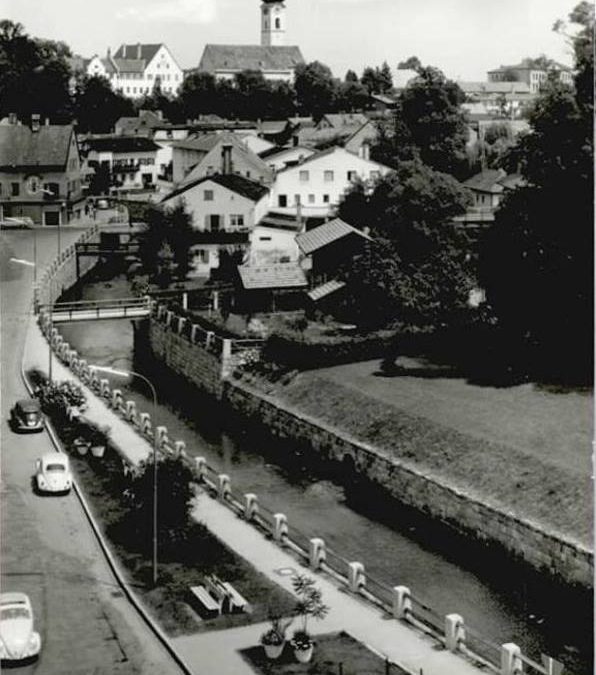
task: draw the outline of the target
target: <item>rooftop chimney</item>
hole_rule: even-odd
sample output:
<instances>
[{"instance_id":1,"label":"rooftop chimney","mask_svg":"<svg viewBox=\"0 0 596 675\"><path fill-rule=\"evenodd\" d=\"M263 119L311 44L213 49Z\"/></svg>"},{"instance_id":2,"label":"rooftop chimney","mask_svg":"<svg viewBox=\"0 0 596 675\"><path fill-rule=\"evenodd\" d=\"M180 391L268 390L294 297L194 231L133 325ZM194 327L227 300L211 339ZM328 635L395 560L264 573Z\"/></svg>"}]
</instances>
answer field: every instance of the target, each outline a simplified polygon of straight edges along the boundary
<instances>
[{"instance_id":1,"label":"rooftop chimney","mask_svg":"<svg viewBox=\"0 0 596 675\"><path fill-rule=\"evenodd\" d=\"M293 146L295 147L299 145L299 137L298 135L294 135L292 138Z\"/></svg>"},{"instance_id":2,"label":"rooftop chimney","mask_svg":"<svg viewBox=\"0 0 596 675\"><path fill-rule=\"evenodd\" d=\"M107 58L110 59L111 57L111 49L109 46L107 49Z\"/></svg>"},{"instance_id":3,"label":"rooftop chimney","mask_svg":"<svg viewBox=\"0 0 596 675\"><path fill-rule=\"evenodd\" d=\"M222 174L226 175L232 173L232 144L224 144L222 147Z\"/></svg>"},{"instance_id":4,"label":"rooftop chimney","mask_svg":"<svg viewBox=\"0 0 596 675\"><path fill-rule=\"evenodd\" d=\"M40 128L40 115L38 114L32 114L31 117L31 128L33 132L38 132Z\"/></svg>"},{"instance_id":5,"label":"rooftop chimney","mask_svg":"<svg viewBox=\"0 0 596 675\"><path fill-rule=\"evenodd\" d=\"M141 44L139 43L137 43L137 59L141 59Z\"/></svg>"},{"instance_id":6,"label":"rooftop chimney","mask_svg":"<svg viewBox=\"0 0 596 675\"><path fill-rule=\"evenodd\" d=\"M8 114L8 123L11 125L16 125L17 123L17 117L16 113L12 112Z\"/></svg>"}]
</instances>

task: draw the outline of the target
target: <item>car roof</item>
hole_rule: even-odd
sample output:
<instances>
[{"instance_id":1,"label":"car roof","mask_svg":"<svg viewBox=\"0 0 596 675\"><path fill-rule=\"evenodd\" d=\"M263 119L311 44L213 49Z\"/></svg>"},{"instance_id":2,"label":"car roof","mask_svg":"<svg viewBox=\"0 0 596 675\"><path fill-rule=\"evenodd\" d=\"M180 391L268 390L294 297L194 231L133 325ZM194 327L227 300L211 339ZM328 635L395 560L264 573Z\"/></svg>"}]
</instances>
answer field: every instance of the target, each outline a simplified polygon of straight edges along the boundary
<instances>
[{"instance_id":1,"label":"car roof","mask_svg":"<svg viewBox=\"0 0 596 675\"><path fill-rule=\"evenodd\" d=\"M29 605L30 603L28 596L24 593L20 592L8 592L4 593L0 593L0 606L18 604L25 604Z\"/></svg>"},{"instance_id":2,"label":"car roof","mask_svg":"<svg viewBox=\"0 0 596 675\"><path fill-rule=\"evenodd\" d=\"M18 400L16 405L25 411L29 410L32 411L39 411L41 408L39 401L35 399L22 399Z\"/></svg>"},{"instance_id":3,"label":"car roof","mask_svg":"<svg viewBox=\"0 0 596 675\"><path fill-rule=\"evenodd\" d=\"M64 465L68 465L69 461L67 456L61 453L52 452L46 454L41 457L41 461L45 464L54 463L59 463Z\"/></svg>"}]
</instances>

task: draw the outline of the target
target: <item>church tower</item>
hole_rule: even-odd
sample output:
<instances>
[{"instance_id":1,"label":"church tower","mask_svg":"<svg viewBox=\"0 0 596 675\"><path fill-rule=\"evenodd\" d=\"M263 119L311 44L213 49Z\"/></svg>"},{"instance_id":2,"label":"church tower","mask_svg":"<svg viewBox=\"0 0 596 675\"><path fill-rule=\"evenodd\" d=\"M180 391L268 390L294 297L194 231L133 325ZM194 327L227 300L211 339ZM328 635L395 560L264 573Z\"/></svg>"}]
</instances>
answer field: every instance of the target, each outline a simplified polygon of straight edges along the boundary
<instances>
[{"instance_id":1,"label":"church tower","mask_svg":"<svg viewBox=\"0 0 596 675\"><path fill-rule=\"evenodd\" d=\"M262 0L261 11L261 46L285 46L285 29L286 17L284 0Z\"/></svg>"}]
</instances>

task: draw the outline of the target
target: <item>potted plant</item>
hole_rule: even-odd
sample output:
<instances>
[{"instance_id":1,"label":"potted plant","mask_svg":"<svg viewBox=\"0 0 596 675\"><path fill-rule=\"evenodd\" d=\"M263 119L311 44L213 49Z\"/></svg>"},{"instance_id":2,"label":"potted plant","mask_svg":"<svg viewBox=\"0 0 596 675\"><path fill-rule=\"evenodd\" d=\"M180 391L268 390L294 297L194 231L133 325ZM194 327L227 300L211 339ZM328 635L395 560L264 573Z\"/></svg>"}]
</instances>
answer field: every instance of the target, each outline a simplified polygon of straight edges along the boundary
<instances>
[{"instance_id":1,"label":"potted plant","mask_svg":"<svg viewBox=\"0 0 596 675\"><path fill-rule=\"evenodd\" d=\"M266 632L261 635L260 641L264 648L266 654L269 659L277 659L282 653L286 642L285 633L292 620L292 619L284 621L280 615L270 615L271 626Z\"/></svg>"},{"instance_id":2,"label":"potted plant","mask_svg":"<svg viewBox=\"0 0 596 675\"><path fill-rule=\"evenodd\" d=\"M90 434L89 441L90 439L91 452L93 456L99 458L103 457L109 436L110 428L106 426L104 427L93 427Z\"/></svg>"},{"instance_id":3,"label":"potted plant","mask_svg":"<svg viewBox=\"0 0 596 675\"><path fill-rule=\"evenodd\" d=\"M293 577L292 582L294 591L298 596L298 601L295 608L295 615L302 617L302 624L301 628L295 631L291 642L296 659L303 664L309 662L312 657L314 646L314 641L309 633L307 629L308 618L319 619L323 619L329 611L329 607L322 602L322 591L314 586L315 582L312 578L298 574Z\"/></svg>"}]
</instances>

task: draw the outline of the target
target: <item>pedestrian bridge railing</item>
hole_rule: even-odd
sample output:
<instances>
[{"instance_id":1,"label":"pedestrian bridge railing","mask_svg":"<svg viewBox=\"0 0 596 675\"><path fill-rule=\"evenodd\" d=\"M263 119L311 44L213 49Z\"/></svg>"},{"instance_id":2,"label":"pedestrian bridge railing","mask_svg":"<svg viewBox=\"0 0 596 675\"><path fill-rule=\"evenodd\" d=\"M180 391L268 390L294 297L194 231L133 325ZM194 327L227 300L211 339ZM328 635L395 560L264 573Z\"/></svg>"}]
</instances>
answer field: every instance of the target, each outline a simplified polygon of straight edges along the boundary
<instances>
[{"instance_id":1,"label":"pedestrian bridge railing","mask_svg":"<svg viewBox=\"0 0 596 675\"><path fill-rule=\"evenodd\" d=\"M130 297L101 300L90 300L56 303L49 305L40 305L39 309L50 315L52 324L58 323L106 319L131 318L141 318L149 316L151 309L151 299L147 297Z\"/></svg>"}]
</instances>

